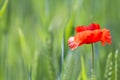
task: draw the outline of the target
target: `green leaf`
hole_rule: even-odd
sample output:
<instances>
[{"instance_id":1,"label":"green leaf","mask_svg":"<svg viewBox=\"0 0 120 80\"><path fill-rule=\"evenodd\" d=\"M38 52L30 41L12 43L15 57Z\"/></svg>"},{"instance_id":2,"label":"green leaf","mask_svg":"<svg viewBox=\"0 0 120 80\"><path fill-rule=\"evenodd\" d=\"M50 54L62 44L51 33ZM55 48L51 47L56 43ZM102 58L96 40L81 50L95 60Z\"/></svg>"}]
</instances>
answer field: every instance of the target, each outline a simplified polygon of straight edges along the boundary
<instances>
[{"instance_id":1,"label":"green leaf","mask_svg":"<svg viewBox=\"0 0 120 80\"><path fill-rule=\"evenodd\" d=\"M1 9L0 10L0 18L4 13L8 3L8 0L6 0L3 5Z\"/></svg>"},{"instance_id":2,"label":"green leaf","mask_svg":"<svg viewBox=\"0 0 120 80\"><path fill-rule=\"evenodd\" d=\"M83 56L81 56L81 63L82 69L81 76L82 80L88 80L87 77L86 69L85 68L85 64Z\"/></svg>"},{"instance_id":3,"label":"green leaf","mask_svg":"<svg viewBox=\"0 0 120 80\"><path fill-rule=\"evenodd\" d=\"M31 62L32 57L31 59L32 56L30 55L30 51L26 42L26 40L22 31L20 27L18 30L18 34L20 41L21 48L23 60L24 60L25 64L27 64L28 69L30 69L30 67L32 60Z\"/></svg>"},{"instance_id":4,"label":"green leaf","mask_svg":"<svg viewBox=\"0 0 120 80\"><path fill-rule=\"evenodd\" d=\"M65 52L68 48L68 40L71 35L72 37L72 35L74 32L74 16L73 14L70 20L69 20L67 25L65 29L64 35L65 47Z\"/></svg>"}]
</instances>

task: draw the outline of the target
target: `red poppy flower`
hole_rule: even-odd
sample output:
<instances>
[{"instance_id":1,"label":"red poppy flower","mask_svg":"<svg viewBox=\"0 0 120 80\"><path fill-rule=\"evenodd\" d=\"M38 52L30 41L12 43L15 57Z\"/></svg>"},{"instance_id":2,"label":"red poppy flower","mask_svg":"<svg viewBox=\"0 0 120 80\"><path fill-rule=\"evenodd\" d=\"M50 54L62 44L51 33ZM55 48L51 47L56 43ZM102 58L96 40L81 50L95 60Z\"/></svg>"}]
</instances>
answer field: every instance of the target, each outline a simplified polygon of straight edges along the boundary
<instances>
[{"instance_id":1,"label":"red poppy flower","mask_svg":"<svg viewBox=\"0 0 120 80\"><path fill-rule=\"evenodd\" d=\"M111 44L111 38L110 31L107 29L100 29L100 28L99 24L95 24L93 23L88 26L80 26L76 27L76 32L78 33L74 36L69 38L68 43L69 46L72 50L78 47L79 46L83 45L84 44L90 44L95 43L99 41L101 41L103 46L104 44L105 46L106 41L108 44Z\"/></svg>"},{"instance_id":2,"label":"red poppy flower","mask_svg":"<svg viewBox=\"0 0 120 80\"><path fill-rule=\"evenodd\" d=\"M100 28L99 24L95 24L93 23L88 26L78 26L76 27L76 31L77 33L80 32L87 30L95 30L100 29Z\"/></svg>"}]
</instances>

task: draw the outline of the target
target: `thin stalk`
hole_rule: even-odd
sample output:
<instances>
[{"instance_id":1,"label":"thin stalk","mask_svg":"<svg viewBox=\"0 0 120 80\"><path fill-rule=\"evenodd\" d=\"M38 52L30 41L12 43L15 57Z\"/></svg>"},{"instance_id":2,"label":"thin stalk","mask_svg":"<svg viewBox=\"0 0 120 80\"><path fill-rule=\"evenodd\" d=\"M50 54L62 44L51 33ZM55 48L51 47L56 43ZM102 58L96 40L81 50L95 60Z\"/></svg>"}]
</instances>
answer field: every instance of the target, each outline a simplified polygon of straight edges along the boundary
<instances>
[{"instance_id":1,"label":"thin stalk","mask_svg":"<svg viewBox=\"0 0 120 80\"><path fill-rule=\"evenodd\" d=\"M92 72L94 72L94 47L92 42L91 46L92 44Z\"/></svg>"}]
</instances>

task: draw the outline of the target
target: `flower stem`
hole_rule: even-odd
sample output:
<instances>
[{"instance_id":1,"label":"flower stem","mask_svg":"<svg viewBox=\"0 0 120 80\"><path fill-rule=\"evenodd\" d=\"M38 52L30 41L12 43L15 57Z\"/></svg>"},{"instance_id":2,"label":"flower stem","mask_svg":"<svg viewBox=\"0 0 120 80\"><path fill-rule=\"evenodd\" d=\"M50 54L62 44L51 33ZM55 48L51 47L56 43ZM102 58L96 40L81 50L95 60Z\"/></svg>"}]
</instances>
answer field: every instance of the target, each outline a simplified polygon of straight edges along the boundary
<instances>
[{"instance_id":1,"label":"flower stem","mask_svg":"<svg viewBox=\"0 0 120 80\"><path fill-rule=\"evenodd\" d=\"M94 75L94 47L92 42L91 46L92 44L92 75Z\"/></svg>"}]
</instances>

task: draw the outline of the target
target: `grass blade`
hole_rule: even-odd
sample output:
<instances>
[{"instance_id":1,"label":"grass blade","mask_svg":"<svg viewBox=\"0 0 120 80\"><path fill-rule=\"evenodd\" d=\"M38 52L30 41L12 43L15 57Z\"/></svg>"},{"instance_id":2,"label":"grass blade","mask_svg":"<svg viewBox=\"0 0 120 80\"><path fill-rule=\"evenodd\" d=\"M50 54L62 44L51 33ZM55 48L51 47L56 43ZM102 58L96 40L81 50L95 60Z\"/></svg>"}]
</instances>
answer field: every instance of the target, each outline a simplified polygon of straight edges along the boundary
<instances>
[{"instance_id":1,"label":"grass blade","mask_svg":"<svg viewBox=\"0 0 120 80\"><path fill-rule=\"evenodd\" d=\"M6 0L3 5L1 9L0 10L0 18L4 13L8 3L8 0Z\"/></svg>"}]
</instances>

